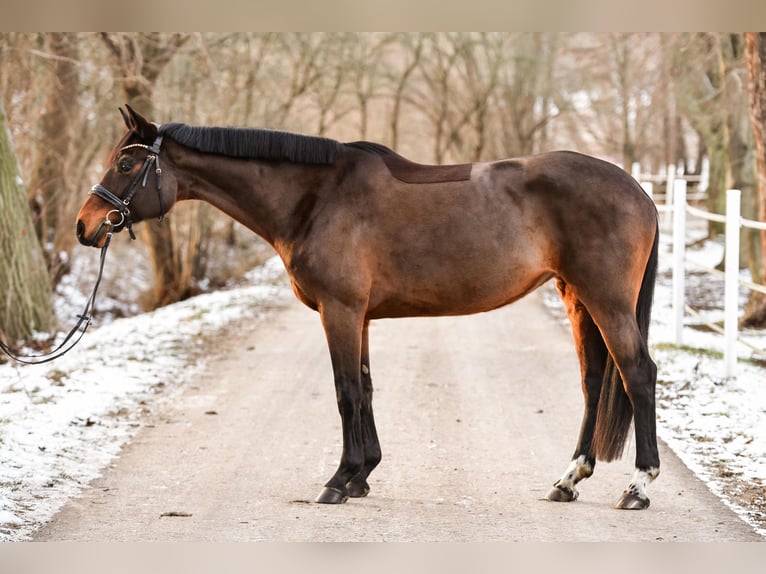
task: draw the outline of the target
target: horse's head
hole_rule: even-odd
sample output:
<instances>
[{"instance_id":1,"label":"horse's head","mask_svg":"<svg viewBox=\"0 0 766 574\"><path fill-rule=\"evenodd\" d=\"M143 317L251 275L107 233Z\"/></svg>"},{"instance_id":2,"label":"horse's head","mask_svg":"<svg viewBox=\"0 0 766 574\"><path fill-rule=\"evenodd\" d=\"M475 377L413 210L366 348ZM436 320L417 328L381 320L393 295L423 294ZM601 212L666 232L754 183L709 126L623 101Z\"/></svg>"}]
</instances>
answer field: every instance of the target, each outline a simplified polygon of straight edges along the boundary
<instances>
[{"instance_id":1,"label":"horse's head","mask_svg":"<svg viewBox=\"0 0 766 574\"><path fill-rule=\"evenodd\" d=\"M128 130L111 153L107 170L101 181L92 188L77 217L76 231L79 242L86 246L103 247L109 231L119 232L126 227L133 238L132 224L155 217L162 218L176 201L177 184L171 170L163 171L161 161L162 136L157 125L150 123L126 104L127 113L120 109Z\"/></svg>"}]
</instances>

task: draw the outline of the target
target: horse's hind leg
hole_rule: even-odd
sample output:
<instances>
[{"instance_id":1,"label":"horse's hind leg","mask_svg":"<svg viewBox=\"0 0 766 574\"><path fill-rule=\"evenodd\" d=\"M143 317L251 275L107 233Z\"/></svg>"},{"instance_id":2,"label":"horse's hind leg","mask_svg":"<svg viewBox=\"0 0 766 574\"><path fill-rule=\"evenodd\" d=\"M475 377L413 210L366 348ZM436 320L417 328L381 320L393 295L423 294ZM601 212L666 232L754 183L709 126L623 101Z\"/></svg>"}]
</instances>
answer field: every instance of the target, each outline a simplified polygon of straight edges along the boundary
<instances>
[{"instance_id":1,"label":"horse's hind leg","mask_svg":"<svg viewBox=\"0 0 766 574\"><path fill-rule=\"evenodd\" d=\"M615 506L619 509L638 510L647 508L650 502L647 489L648 485L659 475L660 465L656 434L656 407L655 402L656 366L650 357L646 345L639 339L640 345L637 353L626 361L616 360L623 378L625 389L632 404L636 447L635 471L632 479Z\"/></svg>"},{"instance_id":2,"label":"horse's hind leg","mask_svg":"<svg viewBox=\"0 0 766 574\"><path fill-rule=\"evenodd\" d=\"M623 435L621 431L615 432L611 429L620 428L627 429L632 415L634 426L636 450L635 472L632 480L615 506L619 509L643 509L649 506L647 487L659 474L659 458L656 433L655 392L657 368L649 354L645 339L632 315L627 310L624 314L610 313L600 322L602 333L619 372L619 377L615 376L613 391L628 398L630 406L628 410L622 407L613 408L607 404L603 412L599 412L598 426L605 422L603 429L597 429L594 443L597 456L610 460L620 455L625 440L613 441L610 446L611 435ZM625 400L617 398L615 404Z\"/></svg>"},{"instance_id":3,"label":"horse's hind leg","mask_svg":"<svg viewBox=\"0 0 766 574\"><path fill-rule=\"evenodd\" d=\"M548 500L559 502L570 502L578 498L577 483L590 476L593 472L596 462L592 447L598 403L600 395L607 357L606 347L599 331L588 312L572 291L568 290L565 281L558 279L557 286L561 297L564 302L571 325L575 346L580 364L585 407L579 438L571 462L560 479L556 481L547 496Z\"/></svg>"},{"instance_id":4,"label":"horse's hind leg","mask_svg":"<svg viewBox=\"0 0 766 574\"><path fill-rule=\"evenodd\" d=\"M362 334L361 373L362 396L361 403L361 428L364 451L364 464L362 470L353 477L346 485L350 497L362 497L367 495L370 489L366 479L381 460L381 451L374 420L372 403L373 389L370 371L369 350L369 338L368 334L369 322L365 322Z\"/></svg>"}]
</instances>

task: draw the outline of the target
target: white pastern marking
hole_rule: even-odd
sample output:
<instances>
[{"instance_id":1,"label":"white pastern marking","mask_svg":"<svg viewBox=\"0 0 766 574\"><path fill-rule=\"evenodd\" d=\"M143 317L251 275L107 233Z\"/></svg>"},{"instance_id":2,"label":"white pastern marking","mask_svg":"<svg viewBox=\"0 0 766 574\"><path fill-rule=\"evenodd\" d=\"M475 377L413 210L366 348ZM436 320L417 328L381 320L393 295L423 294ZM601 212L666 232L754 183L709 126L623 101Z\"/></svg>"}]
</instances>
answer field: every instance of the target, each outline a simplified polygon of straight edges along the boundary
<instances>
[{"instance_id":1,"label":"white pastern marking","mask_svg":"<svg viewBox=\"0 0 766 574\"><path fill-rule=\"evenodd\" d=\"M646 470L636 469L632 479L625 492L631 493L636 495L643 499L648 499L648 485L659 475L660 469L658 468L651 468Z\"/></svg>"},{"instance_id":2,"label":"white pastern marking","mask_svg":"<svg viewBox=\"0 0 766 574\"><path fill-rule=\"evenodd\" d=\"M580 455L570 463L560 480L556 484L561 487L574 490L574 486L583 479L591 476L593 469L591 465L587 463L584 455Z\"/></svg>"}]
</instances>

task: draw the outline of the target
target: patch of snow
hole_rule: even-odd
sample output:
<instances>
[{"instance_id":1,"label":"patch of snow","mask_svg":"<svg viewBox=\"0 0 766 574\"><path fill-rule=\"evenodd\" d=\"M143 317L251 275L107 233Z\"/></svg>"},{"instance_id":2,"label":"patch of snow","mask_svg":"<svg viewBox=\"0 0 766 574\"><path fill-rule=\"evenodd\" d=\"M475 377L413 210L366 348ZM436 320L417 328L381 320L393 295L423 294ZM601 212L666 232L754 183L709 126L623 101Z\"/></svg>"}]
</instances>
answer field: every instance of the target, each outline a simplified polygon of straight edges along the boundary
<instances>
[{"instance_id":1,"label":"patch of snow","mask_svg":"<svg viewBox=\"0 0 766 574\"><path fill-rule=\"evenodd\" d=\"M253 283L240 288L209 293L141 315L111 320L91 330L70 353L51 363L33 366L11 363L0 365L0 540L23 540L48 519L69 499L95 478L139 428L141 417L182 390L185 383L204 367L205 358L202 352L205 341L230 323L244 319L256 320L263 317L269 305L288 295L280 260L274 258L259 272L252 272ZM77 309L85 295L75 296L76 290L65 283L62 288L68 310Z\"/></svg>"},{"instance_id":2,"label":"patch of snow","mask_svg":"<svg viewBox=\"0 0 766 574\"><path fill-rule=\"evenodd\" d=\"M726 378L723 358L724 337L704 327L704 323L721 323L723 319L723 280L689 267L686 272L687 297L696 292L701 309L698 317L685 315L682 349L675 346L672 306L672 285L670 269L672 247L669 238L663 238L650 338L653 357L658 366L657 405L658 434L696 475L731 508L760 534L766 537L766 381L763 354L742 343L738 345L738 361L736 377ZM706 241L689 248L691 260L714 268L722 259L723 247L719 241ZM743 339L760 349L766 349L766 334L762 330L741 333ZM744 287L740 293L741 307L747 299L747 291Z\"/></svg>"}]
</instances>

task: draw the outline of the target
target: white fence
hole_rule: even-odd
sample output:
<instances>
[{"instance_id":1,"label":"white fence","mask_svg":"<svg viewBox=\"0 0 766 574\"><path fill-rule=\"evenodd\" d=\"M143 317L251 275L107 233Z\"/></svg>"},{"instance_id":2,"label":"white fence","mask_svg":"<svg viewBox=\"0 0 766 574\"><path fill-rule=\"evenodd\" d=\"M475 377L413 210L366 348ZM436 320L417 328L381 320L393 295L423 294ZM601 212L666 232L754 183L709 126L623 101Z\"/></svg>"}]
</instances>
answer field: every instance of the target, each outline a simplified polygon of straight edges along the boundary
<instances>
[{"instance_id":1,"label":"white fence","mask_svg":"<svg viewBox=\"0 0 766 574\"><path fill-rule=\"evenodd\" d=\"M740 228L744 227L762 230L766 230L766 223L743 219L740 214L741 190L728 190L726 194L726 211L724 215L710 213L687 204L687 179L668 180L667 202L658 205L658 210L667 214L666 221L672 222L673 252L672 276L673 280L673 304L675 344L683 345L684 316L687 309L685 302L685 267L690 264L712 274L721 275L720 271L696 263L686 259L686 214L712 221L724 223L725 227L724 314L724 328L712 325L708 326L722 333L725 339L724 350L725 373L728 378L736 376L738 328L739 311L738 304L739 285L743 285L752 290L766 293L766 287L739 279ZM651 182L642 182L642 186L651 194ZM765 352L753 347L755 351Z\"/></svg>"}]
</instances>

